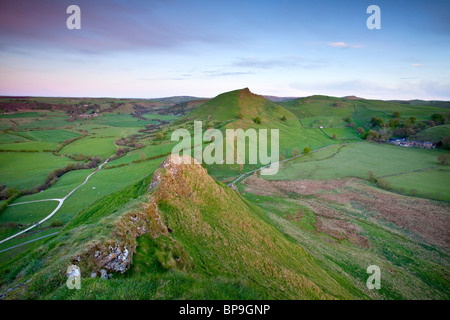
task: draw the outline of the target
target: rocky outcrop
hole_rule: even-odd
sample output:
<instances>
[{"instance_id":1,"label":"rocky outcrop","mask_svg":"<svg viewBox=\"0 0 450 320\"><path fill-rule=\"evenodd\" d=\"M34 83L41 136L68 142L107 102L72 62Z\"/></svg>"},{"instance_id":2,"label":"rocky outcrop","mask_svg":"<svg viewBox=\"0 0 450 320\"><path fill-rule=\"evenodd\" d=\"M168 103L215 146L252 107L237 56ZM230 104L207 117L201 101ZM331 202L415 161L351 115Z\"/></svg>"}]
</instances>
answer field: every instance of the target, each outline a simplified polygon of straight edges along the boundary
<instances>
[{"instance_id":1,"label":"rocky outcrop","mask_svg":"<svg viewBox=\"0 0 450 320\"><path fill-rule=\"evenodd\" d=\"M171 230L164 224L158 208L159 201L174 196L188 196L192 191L182 176L186 173L186 169L198 171L207 176L206 170L192 158L188 156L171 155L162 163L159 169L155 172L149 188L150 193L148 203L144 204L140 210L133 210L125 213L116 220L109 239L92 243L85 252L72 260L73 265L83 265L82 272L93 277L99 276L104 279L109 279L113 273L125 273L130 267L132 263L133 255L136 251L137 245L137 238L144 234L150 234L153 238L157 238L161 236L169 236ZM173 238L171 241L175 251L183 251ZM178 265L185 267L188 263L177 261Z\"/></svg>"}]
</instances>

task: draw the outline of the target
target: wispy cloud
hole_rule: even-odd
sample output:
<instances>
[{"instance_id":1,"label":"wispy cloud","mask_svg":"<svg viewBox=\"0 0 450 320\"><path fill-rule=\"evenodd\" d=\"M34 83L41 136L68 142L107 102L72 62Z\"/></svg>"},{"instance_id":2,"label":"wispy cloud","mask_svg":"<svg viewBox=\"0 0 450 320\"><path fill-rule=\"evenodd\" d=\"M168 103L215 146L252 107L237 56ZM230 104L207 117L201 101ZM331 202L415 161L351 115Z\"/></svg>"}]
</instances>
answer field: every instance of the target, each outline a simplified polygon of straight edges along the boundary
<instances>
[{"instance_id":1,"label":"wispy cloud","mask_svg":"<svg viewBox=\"0 0 450 320\"><path fill-rule=\"evenodd\" d=\"M238 59L237 61L233 62L231 66L234 67L260 69L287 68L291 68L295 67L300 68L311 69L323 67L327 62L322 59L309 59L297 56L286 56L288 57L269 59L260 59L252 57L247 57Z\"/></svg>"},{"instance_id":2,"label":"wispy cloud","mask_svg":"<svg viewBox=\"0 0 450 320\"><path fill-rule=\"evenodd\" d=\"M230 72L222 71L205 71L204 74L209 77L223 77L232 76L236 76L252 74L255 72L246 71L244 72L236 71L228 71Z\"/></svg>"},{"instance_id":3,"label":"wispy cloud","mask_svg":"<svg viewBox=\"0 0 450 320\"><path fill-rule=\"evenodd\" d=\"M327 44L332 47L343 48L363 48L364 46L360 44L350 44L343 42L332 42Z\"/></svg>"},{"instance_id":4,"label":"wispy cloud","mask_svg":"<svg viewBox=\"0 0 450 320\"><path fill-rule=\"evenodd\" d=\"M11 49L34 46L34 51L40 47L48 47L65 50L76 51L87 54L102 54L120 51L128 51L144 49L167 51L187 47L193 44L225 44L234 43L237 35L229 35L209 30L199 31L196 26L185 21L172 21L158 13L158 2L133 1L132 5L106 0L78 0L77 4L81 9L81 30L67 30L66 25L67 16L66 11L69 1L44 1L23 0L19 1L0 1L0 38L4 46Z\"/></svg>"},{"instance_id":5,"label":"wispy cloud","mask_svg":"<svg viewBox=\"0 0 450 320\"><path fill-rule=\"evenodd\" d=\"M413 64L410 65L417 68L422 67L422 64L417 63L413 63Z\"/></svg>"}]
</instances>

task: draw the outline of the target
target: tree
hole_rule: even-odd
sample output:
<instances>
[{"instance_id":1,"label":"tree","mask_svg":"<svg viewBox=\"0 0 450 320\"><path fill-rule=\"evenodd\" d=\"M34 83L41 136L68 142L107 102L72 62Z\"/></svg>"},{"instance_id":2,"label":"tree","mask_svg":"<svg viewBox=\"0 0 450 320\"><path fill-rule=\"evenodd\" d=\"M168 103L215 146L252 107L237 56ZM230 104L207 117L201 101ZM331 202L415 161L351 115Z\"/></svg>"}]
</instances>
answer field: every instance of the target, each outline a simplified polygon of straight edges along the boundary
<instances>
[{"instance_id":1,"label":"tree","mask_svg":"<svg viewBox=\"0 0 450 320\"><path fill-rule=\"evenodd\" d=\"M433 114L431 117L431 118L435 123L439 124L443 124L445 121L444 115L442 114Z\"/></svg>"},{"instance_id":2,"label":"tree","mask_svg":"<svg viewBox=\"0 0 450 320\"><path fill-rule=\"evenodd\" d=\"M238 119L243 119L243 114L241 113L240 112L237 116Z\"/></svg>"},{"instance_id":3,"label":"tree","mask_svg":"<svg viewBox=\"0 0 450 320\"><path fill-rule=\"evenodd\" d=\"M379 138L379 134L378 132L373 130L369 130L368 134L367 135L367 139L369 139L370 140Z\"/></svg>"},{"instance_id":4,"label":"tree","mask_svg":"<svg viewBox=\"0 0 450 320\"><path fill-rule=\"evenodd\" d=\"M285 115L282 115L284 116L280 119L283 121L286 121L287 119Z\"/></svg>"},{"instance_id":5,"label":"tree","mask_svg":"<svg viewBox=\"0 0 450 320\"><path fill-rule=\"evenodd\" d=\"M393 113L392 117L395 118L400 118L400 112L397 111Z\"/></svg>"},{"instance_id":6,"label":"tree","mask_svg":"<svg viewBox=\"0 0 450 320\"><path fill-rule=\"evenodd\" d=\"M364 128L360 127L359 127L357 128L356 129L357 133L361 134L361 135L365 133L365 132Z\"/></svg>"},{"instance_id":7,"label":"tree","mask_svg":"<svg viewBox=\"0 0 450 320\"><path fill-rule=\"evenodd\" d=\"M254 122L257 124L261 124L262 122L261 123L261 118L258 116L254 118Z\"/></svg>"},{"instance_id":8,"label":"tree","mask_svg":"<svg viewBox=\"0 0 450 320\"><path fill-rule=\"evenodd\" d=\"M444 153L442 154L438 157L438 161L441 166L447 165L450 159L450 155L448 153Z\"/></svg>"},{"instance_id":9,"label":"tree","mask_svg":"<svg viewBox=\"0 0 450 320\"><path fill-rule=\"evenodd\" d=\"M292 151L292 156L295 157L301 154L301 152L299 148L298 147L294 147Z\"/></svg>"},{"instance_id":10,"label":"tree","mask_svg":"<svg viewBox=\"0 0 450 320\"><path fill-rule=\"evenodd\" d=\"M376 183L378 181L375 176L375 173L371 170L368 171L369 180L372 182Z\"/></svg>"},{"instance_id":11,"label":"tree","mask_svg":"<svg viewBox=\"0 0 450 320\"><path fill-rule=\"evenodd\" d=\"M442 148L445 149L450 150L450 135L448 135L442 139Z\"/></svg>"},{"instance_id":12,"label":"tree","mask_svg":"<svg viewBox=\"0 0 450 320\"><path fill-rule=\"evenodd\" d=\"M305 149L303 150L305 155L309 154L311 151L310 147L306 146L308 147L303 148Z\"/></svg>"},{"instance_id":13,"label":"tree","mask_svg":"<svg viewBox=\"0 0 450 320\"><path fill-rule=\"evenodd\" d=\"M373 116L371 120L372 125L375 126L382 127L384 124L384 120L381 118L374 116Z\"/></svg>"},{"instance_id":14,"label":"tree","mask_svg":"<svg viewBox=\"0 0 450 320\"><path fill-rule=\"evenodd\" d=\"M332 138L335 140L337 139L337 137L336 133L334 133Z\"/></svg>"},{"instance_id":15,"label":"tree","mask_svg":"<svg viewBox=\"0 0 450 320\"><path fill-rule=\"evenodd\" d=\"M162 132L158 132L155 137L156 140L163 140L164 138L164 134Z\"/></svg>"},{"instance_id":16,"label":"tree","mask_svg":"<svg viewBox=\"0 0 450 320\"><path fill-rule=\"evenodd\" d=\"M400 120L397 118L392 118L394 119L390 119L389 122L389 127L394 128L396 128L400 126Z\"/></svg>"},{"instance_id":17,"label":"tree","mask_svg":"<svg viewBox=\"0 0 450 320\"><path fill-rule=\"evenodd\" d=\"M417 120L418 119L414 116L412 116L408 119L411 121L411 124L415 124Z\"/></svg>"}]
</instances>

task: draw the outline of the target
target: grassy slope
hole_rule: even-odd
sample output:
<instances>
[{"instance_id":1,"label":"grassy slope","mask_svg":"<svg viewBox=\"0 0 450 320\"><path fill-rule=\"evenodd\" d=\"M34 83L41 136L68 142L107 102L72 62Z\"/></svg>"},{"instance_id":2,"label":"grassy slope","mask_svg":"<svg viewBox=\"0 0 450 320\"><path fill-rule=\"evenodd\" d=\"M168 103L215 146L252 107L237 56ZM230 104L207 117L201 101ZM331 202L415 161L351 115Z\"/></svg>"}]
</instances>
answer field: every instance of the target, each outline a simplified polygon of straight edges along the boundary
<instances>
[{"instance_id":1,"label":"grassy slope","mask_svg":"<svg viewBox=\"0 0 450 320\"><path fill-rule=\"evenodd\" d=\"M357 180L346 183L345 187L331 190L319 190L313 195L303 196L292 194L273 195L269 196L256 195L248 192L243 184L238 186L245 198L263 208L267 216L277 228L287 236L294 239L312 255L324 269L343 276L335 278L344 284L346 279L357 285L364 291L365 270L370 265L375 264L381 267L382 272L381 289L370 292L374 298L403 299L447 299L449 295L448 286L448 280L445 275L448 270L448 252L417 239L407 230L400 228L393 224L387 223L378 215L374 215L372 209L355 204L351 206L332 201L328 202L324 201L322 197L333 196L337 193L356 192L370 197L374 194L381 194L377 189ZM362 246L356 243L349 241L345 234L334 231L329 234L316 226L319 220L328 223L344 223L353 224L362 236L368 240L368 246ZM311 209L310 203L320 204L326 208L327 216L319 210L316 212ZM389 194L403 201L408 201L408 198ZM332 216L328 215L333 212Z\"/></svg>"},{"instance_id":2,"label":"grassy slope","mask_svg":"<svg viewBox=\"0 0 450 320\"><path fill-rule=\"evenodd\" d=\"M269 150L270 152L270 129L279 129L279 145L280 155L286 158L292 156L295 150L300 151L307 147L313 149L317 149L338 142L331 139L318 129L304 129L298 119L293 113L277 104L262 97L252 93L247 89L228 92L220 95L199 107L190 113L187 117L191 119L229 121L229 122L223 129L236 129L240 128L246 130L250 128L258 129L268 129L268 134ZM239 174L240 170L239 166L235 165L226 166L222 165L212 165L207 167L211 175L221 179ZM344 138L355 138L354 134L350 132L338 132ZM246 164L243 169L244 172L254 169L261 164L253 165ZM257 125L254 121L254 117L260 117L262 123ZM257 144L248 146L254 150L258 150ZM281 120L283 116L287 119L284 121ZM248 152L245 157L248 158Z\"/></svg>"},{"instance_id":3,"label":"grassy slope","mask_svg":"<svg viewBox=\"0 0 450 320\"><path fill-rule=\"evenodd\" d=\"M440 126L432 127L423 131L419 132L416 136L417 141L418 140L425 141L430 141L434 143L438 143L440 141L445 137L450 135L450 125L442 125Z\"/></svg>"},{"instance_id":4,"label":"grassy slope","mask_svg":"<svg viewBox=\"0 0 450 320\"><path fill-rule=\"evenodd\" d=\"M115 274L113 280L89 279L89 271L82 272L83 282L81 290L66 290L64 272L74 257L96 239L107 239L115 236L116 219L133 210L143 210L142 203L148 199L145 195L135 198L145 191L149 183L147 179L103 198L78 214L62 232L22 259L18 257L0 268L2 284L8 287L32 279L25 287L12 293L10 297L23 298L53 298L70 299L122 298L135 299L214 298L237 299L268 298L306 298L315 299L338 298L363 298L368 297L354 286L337 281L320 267L312 257L293 241L286 238L269 223L260 208L243 199L238 193L211 179L200 166L175 172L172 168L160 169L161 181L151 197L157 200L159 211L165 224L171 228L172 232L152 239L148 234L140 237L132 268L123 275ZM183 269L177 268L181 261L186 261Z\"/></svg>"},{"instance_id":5,"label":"grassy slope","mask_svg":"<svg viewBox=\"0 0 450 320\"><path fill-rule=\"evenodd\" d=\"M414 115L419 120L429 120L432 113L447 113L446 109L433 106L413 105L405 104L391 101L373 100L367 100L363 99L355 100L325 96L313 96L308 97L281 102L279 104L295 114L302 122L306 128L312 128L321 126L326 127L343 127L347 124L343 119L348 116L359 126L365 126L369 123L372 116L376 116L382 118L386 121L390 119L392 114L396 111L400 112L402 118L405 119Z\"/></svg>"}]
</instances>

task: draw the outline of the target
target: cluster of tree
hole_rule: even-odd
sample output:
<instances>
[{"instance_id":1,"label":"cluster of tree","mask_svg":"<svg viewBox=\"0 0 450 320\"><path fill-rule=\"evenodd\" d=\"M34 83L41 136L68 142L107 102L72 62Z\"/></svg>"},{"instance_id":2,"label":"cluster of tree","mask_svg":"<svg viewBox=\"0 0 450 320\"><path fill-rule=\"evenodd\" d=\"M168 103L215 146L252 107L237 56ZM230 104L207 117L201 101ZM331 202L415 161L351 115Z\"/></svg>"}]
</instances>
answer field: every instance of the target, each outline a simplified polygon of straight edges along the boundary
<instances>
[{"instance_id":1,"label":"cluster of tree","mask_svg":"<svg viewBox=\"0 0 450 320\"><path fill-rule=\"evenodd\" d=\"M445 116L442 114L435 114L431 115L430 119L422 122L418 122L416 117L412 116L404 120L401 118L401 114L397 111L392 114L391 119L386 123L383 118L375 116L372 117L370 123L371 130L366 133L364 128L360 127L356 128L356 131L361 134L362 138L377 139L381 138L384 139L392 137L403 138L407 138L412 136L425 129L438 125L446 124L450 118L450 113Z\"/></svg>"},{"instance_id":2,"label":"cluster of tree","mask_svg":"<svg viewBox=\"0 0 450 320\"><path fill-rule=\"evenodd\" d=\"M22 110L51 110L53 106L52 104L25 99L15 99L17 100L1 101L0 104L0 109L5 111L6 112L14 112ZM62 105L63 107L67 107L68 106Z\"/></svg>"},{"instance_id":3,"label":"cluster of tree","mask_svg":"<svg viewBox=\"0 0 450 320\"><path fill-rule=\"evenodd\" d=\"M111 160L114 160L121 157L132 150L133 149L128 148L124 147L126 148L118 148L115 153L111 158Z\"/></svg>"},{"instance_id":4,"label":"cluster of tree","mask_svg":"<svg viewBox=\"0 0 450 320\"><path fill-rule=\"evenodd\" d=\"M140 143L133 141L136 139L136 135L133 135L127 138L124 137L116 139L114 142L116 145L121 146L125 146L131 148L140 148L144 147L144 145Z\"/></svg>"},{"instance_id":5,"label":"cluster of tree","mask_svg":"<svg viewBox=\"0 0 450 320\"><path fill-rule=\"evenodd\" d=\"M13 150L4 149L0 150L0 152L21 152L36 153L40 151L38 150L28 150L24 149L14 150ZM45 150L44 151L45 153Z\"/></svg>"},{"instance_id":6,"label":"cluster of tree","mask_svg":"<svg viewBox=\"0 0 450 320\"><path fill-rule=\"evenodd\" d=\"M144 114L149 113L150 110L144 106L140 105L134 105L133 107L133 111L131 114L131 116L142 120L147 120L147 118L143 117Z\"/></svg>"},{"instance_id":7,"label":"cluster of tree","mask_svg":"<svg viewBox=\"0 0 450 320\"><path fill-rule=\"evenodd\" d=\"M366 132L365 128L359 127L355 130L361 135L362 140L363 139L372 140L376 140L380 138L380 135L378 131L374 130L370 130Z\"/></svg>"},{"instance_id":8,"label":"cluster of tree","mask_svg":"<svg viewBox=\"0 0 450 320\"><path fill-rule=\"evenodd\" d=\"M20 191L13 187L6 187L6 185L0 185L0 200L6 200L10 198Z\"/></svg>"},{"instance_id":9,"label":"cluster of tree","mask_svg":"<svg viewBox=\"0 0 450 320\"><path fill-rule=\"evenodd\" d=\"M111 158L113 160L121 157L133 150L139 149L144 147L145 146L141 143L133 141L138 138L138 135L132 135L127 138L123 137L115 140L115 144L122 147L117 149L115 153Z\"/></svg>"},{"instance_id":10,"label":"cluster of tree","mask_svg":"<svg viewBox=\"0 0 450 320\"><path fill-rule=\"evenodd\" d=\"M145 124L145 129L139 129L138 131L141 133L151 133L159 129L159 125L157 124L147 124L146 126Z\"/></svg>"},{"instance_id":11,"label":"cluster of tree","mask_svg":"<svg viewBox=\"0 0 450 320\"><path fill-rule=\"evenodd\" d=\"M292 150L292 157L296 157L300 155L301 153L300 149L298 147L294 147ZM303 150L303 154L307 155L308 154L311 152L311 148L307 146ZM283 155L283 159L280 158L280 160L284 160L285 157Z\"/></svg>"},{"instance_id":12,"label":"cluster of tree","mask_svg":"<svg viewBox=\"0 0 450 320\"><path fill-rule=\"evenodd\" d=\"M8 205L21 195L20 191L13 187L9 187L9 188L4 185L0 185L0 200L5 200L0 206L0 213L4 211Z\"/></svg>"},{"instance_id":13,"label":"cluster of tree","mask_svg":"<svg viewBox=\"0 0 450 320\"><path fill-rule=\"evenodd\" d=\"M384 120L381 118L374 116L372 117L370 122L373 127L381 127L385 126Z\"/></svg>"}]
</instances>

